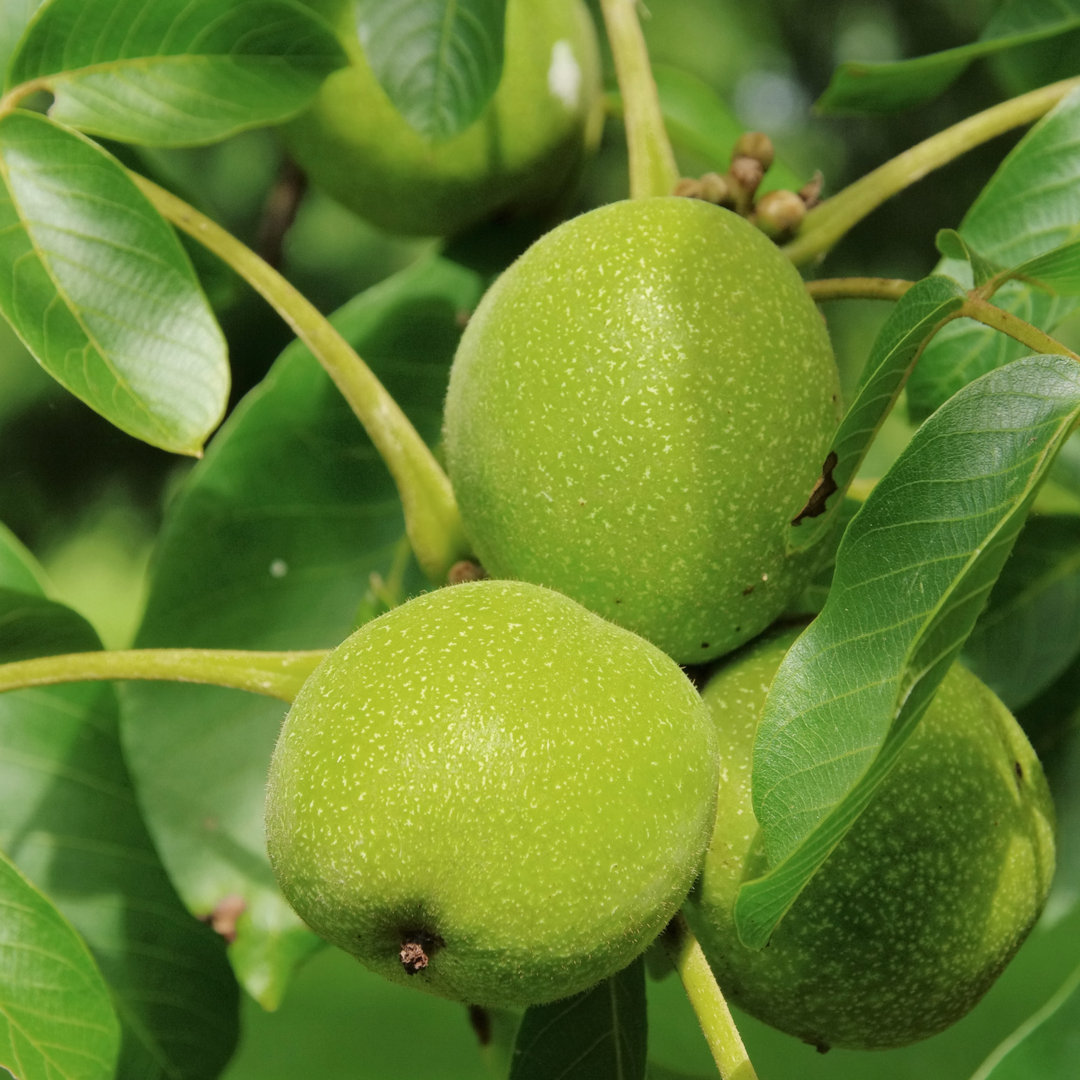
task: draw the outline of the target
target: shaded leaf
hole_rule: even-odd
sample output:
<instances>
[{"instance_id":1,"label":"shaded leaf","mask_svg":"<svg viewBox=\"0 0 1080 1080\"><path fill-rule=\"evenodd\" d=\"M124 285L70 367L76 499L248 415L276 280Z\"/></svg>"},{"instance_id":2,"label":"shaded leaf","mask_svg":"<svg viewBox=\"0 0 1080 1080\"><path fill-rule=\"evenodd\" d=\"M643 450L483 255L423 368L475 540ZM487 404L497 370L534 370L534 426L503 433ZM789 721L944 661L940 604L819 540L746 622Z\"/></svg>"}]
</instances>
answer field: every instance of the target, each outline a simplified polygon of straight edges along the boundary
<instances>
[{"instance_id":1,"label":"shaded leaf","mask_svg":"<svg viewBox=\"0 0 1080 1080\"><path fill-rule=\"evenodd\" d=\"M397 0L391 5L382 0L355 0L353 11L359 38L373 72L392 103L414 129L436 141L457 135L480 116L495 91L502 73L506 0Z\"/></svg>"},{"instance_id":2,"label":"shaded leaf","mask_svg":"<svg viewBox=\"0 0 1080 1080\"><path fill-rule=\"evenodd\" d=\"M158 447L196 455L224 412L229 382L225 342L188 261L173 232L112 157L88 140L36 114L17 112L0 117L0 310L41 365L65 387L122 430Z\"/></svg>"},{"instance_id":3,"label":"shaded leaf","mask_svg":"<svg viewBox=\"0 0 1080 1080\"><path fill-rule=\"evenodd\" d=\"M1044 1080L1071 1080L1076 1074L1076 1064L1080 1057L1080 965L1048 1003L1001 1044L973 1076L971 1080L1029 1080L1034 1077Z\"/></svg>"},{"instance_id":4,"label":"shaded leaf","mask_svg":"<svg viewBox=\"0 0 1080 1080\"><path fill-rule=\"evenodd\" d=\"M295 343L278 359L266 380L239 405L171 505L155 556L150 593L137 645L246 648L317 648L337 645L355 625L380 610L378 593L404 592L418 579L399 580L410 564L399 499L385 466L334 386L308 352ZM243 897L246 907L229 954L245 988L269 1008L278 1003L292 969L317 943L281 897L267 861L263 831L263 795L268 762L286 708L273 701L210 687L145 683L124 687L125 742L145 813L166 865L190 909L204 916L229 895ZM429 440L437 439L450 361L460 334L462 312L474 306L482 287L477 275L436 259L383 282L346 305L334 320ZM381 574L386 589L372 587L371 574Z\"/></svg>"},{"instance_id":5,"label":"shaded leaf","mask_svg":"<svg viewBox=\"0 0 1080 1080\"><path fill-rule=\"evenodd\" d=\"M822 612L788 652L768 695L754 750L753 806L762 830L770 871L740 889L735 918L745 944L759 947L857 817L895 761L966 638L1007 557L1038 486L1061 444L1080 418L1080 365L1064 357L1030 357L991 373L954 396L924 424L852 520L838 550L832 589Z\"/></svg>"},{"instance_id":6,"label":"shaded leaf","mask_svg":"<svg viewBox=\"0 0 1080 1080\"><path fill-rule=\"evenodd\" d=\"M944 91L967 66L974 60L1068 33L1080 27L1080 4L1075 0L1007 0L995 14L976 43L902 61L883 63L848 62L841 64L815 106L823 113L857 112L892 112L932 100Z\"/></svg>"},{"instance_id":7,"label":"shaded leaf","mask_svg":"<svg viewBox=\"0 0 1080 1080\"><path fill-rule=\"evenodd\" d=\"M964 303L966 292L952 280L941 276L932 276L915 284L898 302L878 334L852 400L834 437L827 471L837 493L826 502L824 512L797 517L790 528L788 544L791 550L801 550L815 545L833 525L834 515L843 503L843 494L854 477L874 438L893 406L920 351L942 323Z\"/></svg>"},{"instance_id":8,"label":"shaded leaf","mask_svg":"<svg viewBox=\"0 0 1080 1080\"><path fill-rule=\"evenodd\" d=\"M964 647L964 662L999 695L1010 709L1015 710L1026 704L1061 675L1080 652L1080 516L1035 517L1028 523L994 587L987 606Z\"/></svg>"},{"instance_id":9,"label":"shaded leaf","mask_svg":"<svg viewBox=\"0 0 1080 1080\"><path fill-rule=\"evenodd\" d=\"M1062 101L1023 137L1002 163L970 208L958 229L966 244L995 265L1013 268L1074 239L1080 214L1080 90ZM1029 348L984 325L963 318L944 328L926 348L907 385L909 412L918 420L926 416L958 389L985 372L1026 354ZM1051 295L1026 283L1011 280L995 292L993 303L1048 332L1080 305L1076 298ZM973 283L968 263L947 258L936 270L968 285Z\"/></svg>"},{"instance_id":10,"label":"shaded leaf","mask_svg":"<svg viewBox=\"0 0 1080 1080\"><path fill-rule=\"evenodd\" d=\"M1050 292L1073 296L1080 295L1080 240L1074 239L1024 262L1010 271L1010 276L1027 282Z\"/></svg>"},{"instance_id":11,"label":"shaded leaf","mask_svg":"<svg viewBox=\"0 0 1080 1080\"><path fill-rule=\"evenodd\" d=\"M345 52L328 26L291 0L53 0L36 17L9 68L8 86L42 79L55 96L49 113L55 120L98 136L157 146L183 146L215 141L245 129L280 122L304 108L329 73L346 63Z\"/></svg>"},{"instance_id":12,"label":"shaded leaf","mask_svg":"<svg viewBox=\"0 0 1080 1080\"><path fill-rule=\"evenodd\" d=\"M0 852L0 1067L6 1068L16 1080L106 1080L113 1076L119 1049L119 1026L104 982L84 942L54 906Z\"/></svg>"},{"instance_id":13,"label":"shaded leaf","mask_svg":"<svg viewBox=\"0 0 1080 1080\"><path fill-rule=\"evenodd\" d=\"M639 958L626 969L589 990L570 998L527 1009L519 1027L510 1070L510 1080L596 1080L644 1080L646 1073L646 1008L644 962Z\"/></svg>"},{"instance_id":14,"label":"shaded leaf","mask_svg":"<svg viewBox=\"0 0 1080 1080\"><path fill-rule=\"evenodd\" d=\"M85 939L109 985L124 1034L118 1076L202 1080L219 1072L234 1048L237 1031L238 994L219 938L187 914L162 869L139 814L119 747L116 697L108 684L75 684L0 694L0 844L34 883L44 890ZM0 555L0 661L98 648L97 638L86 622L70 610L45 599L38 590L20 591L5 586L26 586L25 577L3 573L10 560ZM0 534L0 554L10 545Z\"/></svg>"}]
</instances>

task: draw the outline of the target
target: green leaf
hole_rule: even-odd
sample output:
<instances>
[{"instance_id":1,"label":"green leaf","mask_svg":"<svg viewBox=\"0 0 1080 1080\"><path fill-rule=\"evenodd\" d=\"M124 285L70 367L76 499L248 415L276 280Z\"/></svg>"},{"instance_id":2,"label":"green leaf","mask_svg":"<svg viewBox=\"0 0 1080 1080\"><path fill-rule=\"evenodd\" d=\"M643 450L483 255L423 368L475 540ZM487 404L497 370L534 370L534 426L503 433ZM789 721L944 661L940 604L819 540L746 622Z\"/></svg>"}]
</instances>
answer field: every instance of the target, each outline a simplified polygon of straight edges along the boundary
<instances>
[{"instance_id":1,"label":"green leaf","mask_svg":"<svg viewBox=\"0 0 1080 1080\"><path fill-rule=\"evenodd\" d=\"M510 1080L596 1080L644 1080L646 1073L646 1004L643 960L639 958L626 969L585 992L547 1005L535 1006L526 1011L518 1031L510 1071Z\"/></svg>"},{"instance_id":2,"label":"green leaf","mask_svg":"<svg viewBox=\"0 0 1080 1080\"><path fill-rule=\"evenodd\" d=\"M964 662L1014 710L1029 702L1061 675L1080 652L1080 516L1034 517L1023 531L990 596L986 610L981 615L964 648Z\"/></svg>"},{"instance_id":3,"label":"green leaf","mask_svg":"<svg viewBox=\"0 0 1080 1080\"><path fill-rule=\"evenodd\" d=\"M113 1076L119 1049L119 1025L105 984L84 942L56 908L0 853L0 1064L18 1080L108 1080Z\"/></svg>"},{"instance_id":4,"label":"green leaf","mask_svg":"<svg viewBox=\"0 0 1080 1080\"><path fill-rule=\"evenodd\" d=\"M383 0L354 0L354 17L369 65L387 96L412 127L433 140L447 139L464 130L482 114L501 78L506 0L398 0L390 5Z\"/></svg>"},{"instance_id":5,"label":"green leaf","mask_svg":"<svg viewBox=\"0 0 1080 1080\"><path fill-rule=\"evenodd\" d=\"M972 1080L1071 1080L1076 1074L1076 1064L1080 1057L1080 965L1047 1004L1002 1043L973 1075Z\"/></svg>"},{"instance_id":6,"label":"green leaf","mask_svg":"<svg viewBox=\"0 0 1080 1080\"><path fill-rule=\"evenodd\" d=\"M762 947L780 919L856 819L896 759L970 631L1010 551L1036 491L1056 453L1080 417L1080 365L1065 357L1029 357L986 375L944 404L921 428L851 521L838 551L832 589L821 614L798 639L786 657L768 695L754 750L753 805L762 830L770 871L741 888L735 911L741 939L750 947Z\"/></svg>"},{"instance_id":7,"label":"green leaf","mask_svg":"<svg viewBox=\"0 0 1080 1080\"><path fill-rule=\"evenodd\" d=\"M1037 287L1056 294L1075 296L1080 295L1080 239L1073 239L1027 261L1009 271L1010 277L1025 281ZM1080 233L1080 226L1072 231Z\"/></svg>"},{"instance_id":8,"label":"green leaf","mask_svg":"<svg viewBox=\"0 0 1080 1080\"><path fill-rule=\"evenodd\" d=\"M306 349L294 344L281 356L264 382L239 405L171 505L156 554L146 613L137 645L315 649L335 645L379 607L370 576L379 574L391 595L408 557L400 502L385 466L338 392ZM285 709L277 702L218 688L144 683L124 687L125 743L148 822L176 885L191 909L204 916L229 895L243 898L246 908L229 955L248 992L270 1008L278 1003L294 966L317 945L277 890L265 853L262 795L270 756ZM474 307L483 286L478 276L437 258L383 282L346 305L333 321L384 381L426 439L437 439L449 365L460 333L461 313Z\"/></svg>"},{"instance_id":9,"label":"green leaf","mask_svg":"<svg viewBox=\"0 0 1080 1080\"><path fill-rule=\"evenodd\" d=\"M829 85L816 104L818 110L825 113L860 112L891 112L927 102L940 95L973 60L1055 37L1080 28L1080 3L1076 0L1011 0L1001 6L975 43L908 60L886 63L847 62L838 67Z\"/></svg>"},{"instance_id":10,"label":"green leaf","mask_svg":"<svg viewBox=\"0 0 1080 1080\"><path fill-rule=\"evenodd\" d=\"M177 453L198 454L207 435L219 422L227 402L229 376L225 342L176 236L115 160L85 138L33 113L14 112L0 118L0 310L35 358L61 384L119 428L151 444Z\"/></svg>"},{"instance_id":11,"label":"green leaf","mask_svg":"<svg viewBox=\"0 0 1080 1080\"><path fill-rule=\"evenodd\" d=\"M972 248L956 230L942 229L937 233L935 241L938 251L945 257L955 261L966 262L970 265L972 278L976 286L981 286L997 274L1000 268L984 258L979 252Z\"/></svg>"},{"instance_id":12,"label":"green leaf","mask_svg":"<svg viewBox=\"0 0 1080 1080\"><path fill-rule=\"evenodd\" d=\"M899 394L920 350L943 322L962 305L966 297L965 291L952 280L941 276L932 276L915 284L896 305L877 336L854 396L837 431L822 474L822 491L826 500L823 506L812 503L792 523L788 544L792 551L807 549L817 543L831 527L843 501L842 497Z\"/></svg>"},{"instance_id":13,"label":"green leaf","mask_svg":"<svg viewBox=\"0 0 1080 1080\"><path fill-rule=\"evenodd\" d=\"M217 141L245 129L277 123L298 112L310 101L327 75L347 62L344 51L328 26L293 0L51 0L34 20L9 68L8 86L41 80L55 96L49 114L57 121L98 136L148 145L184 146Z\"/></svg>"},{"instance_id":14,"label":"green leaf","mask_svg":"<svg viewBox=\"0 0 1080 1080\"><path fill-rule=\"evenodd\" d=\"M3 73L6 69L11 58L14 54L32 16L44 0L5 0L0 7L0 86L4 85Z\"/></svg>"},{"instance_id":15,"label":"green leaf","mask_svg":"<svg viewBox=\"0 0 1080 1080\"><path fill-rule=\"evenodd\" d=\"M232 1053L237 1037L238 993L218 937L187 914L161 867L141 819L120 750L116 696L107 684L76 684L0 694L0 845L83 935L108 983L124 1031L119 1075L194 1080L216 1075ZM98 648L97 637L81 617L26 586L25 569L5 573L24 553L0 533L0 661Z\"/></svg>"},{"instance_id":16,"label":"green leaf","mask_svg":"<svg viewBox=\"0 0 1080 1080\"><path fill-rule=\"evenodd\" d=\"M4 525L0 522L0 587L33 594L43 594L45 586L43 575L32 555Z\"/></svg>"},{"instance_id":17,"label":"green leaf","mask_svg":"<svg viewBox=\"0 0 1080 1080\"><path fill-rule=\"evenodd\" d=\"M1013 268L1075 239L1080 212L1080 90L1062 101L1023 137L1001 164L969 209L958 230L966 245L995 265ZM969 320L957 320L942 330L926 348L908 383L907 396L910 415L921 420L961 387L988 371L1025 354L1030 349L991 328ZM1027 283L1012 280L996 291L993 303L1048 332L1080 306L1077 298L1051 295ZM947 258L936 270L967 285L973 284L968 263Z\"/></svg>"}]
</instances>

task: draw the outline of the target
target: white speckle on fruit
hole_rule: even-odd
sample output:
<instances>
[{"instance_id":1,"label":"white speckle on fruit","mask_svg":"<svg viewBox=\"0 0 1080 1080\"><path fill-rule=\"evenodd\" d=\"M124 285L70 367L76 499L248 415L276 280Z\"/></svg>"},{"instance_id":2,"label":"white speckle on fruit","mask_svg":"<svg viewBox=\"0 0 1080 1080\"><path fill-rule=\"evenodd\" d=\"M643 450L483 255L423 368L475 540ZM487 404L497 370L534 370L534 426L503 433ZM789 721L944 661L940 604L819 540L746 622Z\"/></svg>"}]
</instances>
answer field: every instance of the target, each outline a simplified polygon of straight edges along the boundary
<instances>
[{"instance_id":1,"label":"white speckle on fruit","mask_svg":"<svg viewBox=\"0 0 1080 1080\"><path fill-rule=\"evenodd\" d=\"M283 559L279 558L274 560L270 563L269 570L270 576L276 579L284 578L287 574L289 569L287 562Z\"/></svg>"},{"instance_id":2,"label":"white speckle on fruit","mask_svg":"<svg viewBox=\"0 0 1080 1080\"><path fill-rule=\"evenodd\" d=\"M581 98L582 72L569 41L559 40L553 44L547 79L550 93L571 110L578 108Z\"/></svg>"}]
</instances>

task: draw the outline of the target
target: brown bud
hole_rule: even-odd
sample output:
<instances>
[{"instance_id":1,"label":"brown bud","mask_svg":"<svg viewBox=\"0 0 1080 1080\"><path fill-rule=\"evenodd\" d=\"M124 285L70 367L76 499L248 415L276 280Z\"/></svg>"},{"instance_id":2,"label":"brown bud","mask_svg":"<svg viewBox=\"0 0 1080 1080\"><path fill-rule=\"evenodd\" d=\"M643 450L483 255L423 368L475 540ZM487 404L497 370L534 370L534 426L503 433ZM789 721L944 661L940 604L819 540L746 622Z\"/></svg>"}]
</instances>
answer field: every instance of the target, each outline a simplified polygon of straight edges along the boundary
<instances>
[{"instance_id":1,"label":"brown bud","mask_svg":"<svg viewBox=\"0 0 1080 1080\"><path fill-rule=\"evenodd\" d=\"M806 206L799 194L788 190L775 190L764 194L758 201L755 208L754 221L765 234L774 239L790 236L798 228L806 214Z\"/></svg>"},{"instance_id":2,"label":"brown bud","mask_svg":"<svg viewBox=\"0 0 1080 1080\"><path fill-rule=\"evenodd\" d=\"M703 175L700 181L701 197L710 202L719 205L733 205L734 199L727 178L715 172L710 172Z\"/></svg>"},{"instance_id":3,"label":"brown bud","mask_svg":"<svg viewBox=\"0 0 1080 1080\"><path fill-rule=\"evenodd\" d=\"M462 560L452 565L448 572L447 581L450 586L483 579L487 577L486 571L476 562L469 560Z\"/></svg>"},{"instance_id":4,"label":"brown bud","mask_svg":"<svg viewBox=\"0 0 1080 1080\"><path fill-rule=\"evenodd\" d=\"M701 198L701 182L694 178L684 177L677 182L671 194L681 197Z\"/></svg>"},{"instance_id":5,"label":"brown bud","mask_svg":"<svg viewBox=\"0 0 1080 1080\"><path fill-rule=\"evenodd\" d=\"M764 171L759 161L753 157L741 156L735 158L732 162L728 175L733 190L734 204L739 213L745 214L749 212L754 194L764 175Z\"/></svg>"},{"instance_id":6,"label":"brown bud","mask_svg":"<svg viewBox=\"0 0 1080 1080\"><path fill-rule=\"evenodd\" d=\"M733 152L732 163L738 158L743 157L752 158L760 164L763 173L768 170L774 161L775 153L771 139L765 134L761 132L748 131L743 133L736 142Z\"/></svg>"}]
</instances>

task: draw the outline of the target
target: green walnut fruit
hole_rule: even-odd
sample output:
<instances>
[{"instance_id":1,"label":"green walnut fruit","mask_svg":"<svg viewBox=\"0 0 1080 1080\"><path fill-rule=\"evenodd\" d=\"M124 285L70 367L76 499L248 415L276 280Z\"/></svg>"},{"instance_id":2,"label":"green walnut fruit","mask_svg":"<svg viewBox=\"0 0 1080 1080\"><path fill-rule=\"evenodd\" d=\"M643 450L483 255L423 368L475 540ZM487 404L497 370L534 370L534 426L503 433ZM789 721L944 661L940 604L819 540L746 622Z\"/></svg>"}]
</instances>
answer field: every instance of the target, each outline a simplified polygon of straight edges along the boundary
<instances>
[{"instance_id":1,"label":"green walnut fruit","mask_svg":"<svg viewBox=\"0 0 1080 1080\"><path fill-rule=\"evenodd\" d=\"M335 26L351 63L326 79L312 107L282 129L290 153L316 185L359 215L393 234L450 235L499 212L529 212L554 202L573 184L584 158L598 141L601 112L599 51L594 26L582 0L509 0L506 13L503 75L496 92L479 118L458 134L435 142L411 127L380 86L365 57L352 0L306 0Z\"/></svg>"},{"instance_id":2,"label":"green walnut fruit","mask_svg":"<svg viewBox=\"0 0 1080 1080\"><path fill-rule=\"evenodd\" d=\"M715 732L700 696L676 664L649 643L599 618L562 595L526 583L481 581L428 593L367 624L334 650L306 681L284 723L271 763L266 814L268 848L274 871L290 904L315 931L388 978L457 1000L489 1006L527 1005L573 994L618 971L648 946L685 899L709 838L716 796Z\"/></svg>"},{"instance_id":3,"label":"green walnut fruit","mask_svg":"<svg viewBox=\"0 0 1080 1080\"><path fill-rule=\"evenodd\" d=\"M733 1002L767 1023L819 1047L884 1048L904 1045L937 1033L964 1015L991 985L1029 932L1046 899L1054 865L1053 810L1041 766L1018 724L993 692L965 668L954 664L897 763L870 804L778 926L765 950L751 951L739 943L732 912L739 886L765 870L750 794L751 754L758 717L770 683L793 634L752 646L713 676L703 693L721 736L722 779L714 835L702 878L685 910L723 990Z\"/></svg>"},{"instance_id":4,"label":"green walnut fruit","mask_svg":"<svg viewBox=\"0 0 1080 1080\"><path fill-rule=\"evenodd\" d=\"M452 369L445 415L446 460L467 534L488 573L551 586L652 641L681 663L696 663L726 653L771 624L798 594L813 569L813 559L788 556L788 531L821 474L838 418L838 375L824 323L792 265L759 231L734 213L698 200L664 197L611 204L571 220L540 239L502 275L484 297L464 332Z\"/></svg>"}]
</instances>

